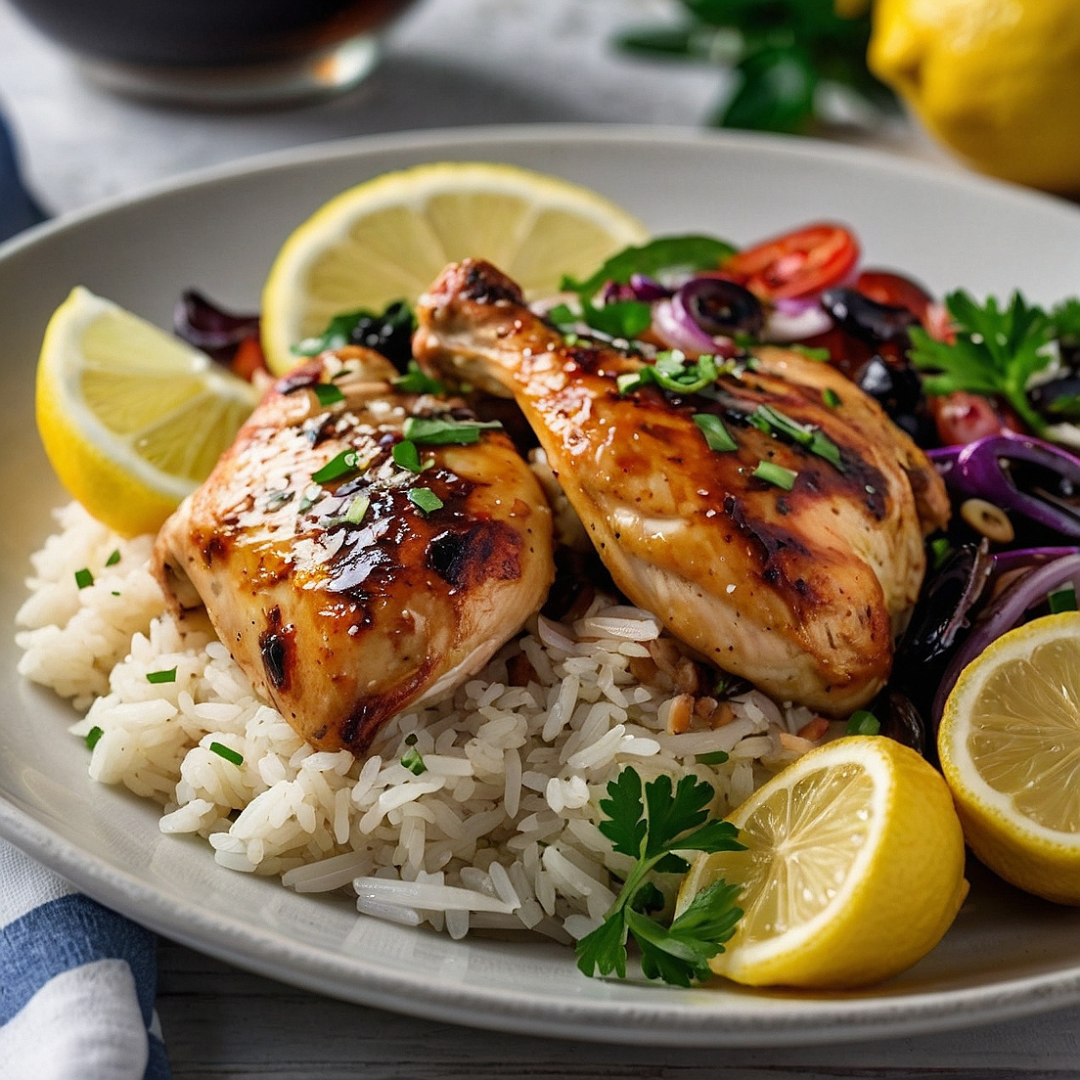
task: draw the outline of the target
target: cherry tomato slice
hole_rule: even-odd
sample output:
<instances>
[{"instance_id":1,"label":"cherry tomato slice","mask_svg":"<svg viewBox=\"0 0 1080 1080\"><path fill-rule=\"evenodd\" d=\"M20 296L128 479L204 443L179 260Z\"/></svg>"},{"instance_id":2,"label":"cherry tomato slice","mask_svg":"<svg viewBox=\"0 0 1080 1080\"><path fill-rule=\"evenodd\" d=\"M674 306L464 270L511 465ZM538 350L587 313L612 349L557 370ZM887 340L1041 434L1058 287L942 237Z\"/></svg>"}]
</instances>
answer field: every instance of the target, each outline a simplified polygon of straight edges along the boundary
<instances>
[{"instance_id":1,"label":"cherry tomato slice","mask_svg":"<svg viewBox=\"0 0 1080 1080\"><path fill-rule=\"evenodd\" d=\"M772 301L810 296L848 279L855 267L859 256L859 246L853 234L841 226L825 223L817 223L772 239L736 254L721 267L723 271L761 298Z\"/></svg>"},{"instance_id":2,"label":"cherry tomato slice","mask_svg":"<svg viewBox=\"0 0 1080 1080\"><path fill-rule=\"evenodd\" d=\"M1016 429L996 411L993 405L986 397L962 391L957 391L946 395L929 397L929 402L939 438L943 445L967 444L983 437L1000 434L1007 428Z\"/></svg>"}]
</instances>

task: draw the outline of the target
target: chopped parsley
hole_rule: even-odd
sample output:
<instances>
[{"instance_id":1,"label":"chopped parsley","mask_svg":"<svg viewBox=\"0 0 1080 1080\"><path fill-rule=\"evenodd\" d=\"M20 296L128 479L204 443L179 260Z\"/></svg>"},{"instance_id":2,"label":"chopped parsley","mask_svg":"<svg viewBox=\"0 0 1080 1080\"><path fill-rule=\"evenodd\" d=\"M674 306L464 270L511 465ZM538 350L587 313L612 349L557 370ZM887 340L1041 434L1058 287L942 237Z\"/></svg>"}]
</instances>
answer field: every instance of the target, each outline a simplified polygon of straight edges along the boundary
<instances>
[{"instance_id":1,"label":"chopped parsley","mask_svg":"<svg viewBox=\"0 0 1080 1080\"><path fill-rule=\"evenodd\" d=\"M680 350L671 350L658 353L653 363L644 365L636 372L626 373L617 377L616 384L620 393L625 394L651 384L679 394L694 394L714 384L725 367L718 365L716 356L705 354L690 362Z\"/></svg>"},{"instance_id":2,"label":"chopped parsley","mask_svg":"<svg viewBox=\"0 0 1080 1080\"><path fill-rule=\"evenodd\" d=\"M443 502L431 489L424 487L412 488L408 493L409 500L417 506L424 514L429 514L443 507Z\"/></svg>"},{"instance_id":3,"label":"chopped parsley","mask_svg":"<svg viewBox=\"0 0 1080 1080\"><path fill-rule=\"evenodd\" d=\"M845 731L846 735L879 735L881 727L879 720L869 710L856 710L849 718Z\"/></svg>"},{"instance_id":4,"label":"chopped parsley","mask_svg":"<svg viewBox=\"0 0 1080 1080\"><path fill-rule=\"evenodd\" d=\"M836 392L830 387L826 387L822 392L822 397L825 404L832 408L837 408L842 404L842 400Z\"/></svg>"},{"instance_id":5,"label":"chopped parsley","mask_svg":"<svg viewBox=\"0 0 1080 1080\"><path fill-rule=\"evenodd\" d=\"M115 565L121 561L121 554L119 549L115 549L109 556L105 563L105 567L110 567Z\"/></svg>"},{"instance_id":6,"label":"chopped parsley","mask_svg":"<svg viewBox=\"0 0 1080 1080\"><path fill-rule=\"evenodd\" d=\"M175 683L177 675L177 667L174 668L146 673L146 678L149 683L156 684Z\"/></svg>"},{"instance_id":7,"label":"chopped parsley","mask_svg":"<svg viewBox=\"0 0 1080 1080\"><path fill-rule=\"evenodd\" d=\"M322 335L307 338L291 348L294 353L311 356L330 350L337 350L349 344L374 349L399 365L404 363L411 353L411 338L415 323L411 309L403 300L389 304L382 313L361 310L334 315Z\"/></svg>"},{"instance_id":8,"label":"chopped parsley","mask_svg":"<svg viewBox=\"0 0 1080 1080\"><path fill-rule=\"evenodd\" d=\"M942 568L953 552L953 545L947 537L938 537L931 541L929 545L932 563L932 569L936 571Z\"/></svg>"},{"instance_id":9,"label":"chopped parsley","mask_svg":"<svg viewBox=\"0 0 1080 1080\"><path fill-rule=\"evenodd\" d=\"M678 852L742 850L735 828L728 822L709 818L708 805L715 795L712 785L685 775L673 790L671 778L663 774L644 786L636 770L629 766L607 785L607 797L598 804L606 817L597 827L612 842L614 851L635 860L615 901L600 927L578 941L576 948L579 969L587 976L615 974L625 979L627 967L627 939L632 936L641 950L641 966L645 977L683 986L712 977L708 961L723 949L743 911L734 905L741 889L720 879L699 892L680 915L667 926L647 915L663 907L663 896L649 878L652 873L685 873L690 866Z\"/></svg>"},{"instance_id":10,"label":"chopped parsley","mask_svg":"<svg viewBox=\"0 0 1080 1080\"><path fill-rule=\"evenodd\" d=\"M1032 406L1027 394L1029 381L1053 361L1056 352L1051 344L1055 331L1067 322L1064 305L1055 311L1055 320L1037 306L1029 306L1019 292L1015 292L1007 306L1000 306L995 297L989 297L981 307L966 291L959 290L947 295L945 303L953 323L954 341L950 343L935 340L922 328L912 327L909 332L912 345L909 356L914 365L928 374L923 380L923 388L929 395L943 395L961 391L1003 398L1031 430L1038 434L1046 429L1046 422Z\"/></svg>"},{"instance_id":11,"label":"chopped parsley","mask_svg":"<svg viewBox=\"0 0 1080 1080\"><path fill-rule=\"evenodd\" d=\"M104 733L102 728L98 726L93 726L84 738L88 749L93 750Z\"/></svg>"},{"instance_id":12,"label":"chopped parsley","mask_svg":"<svg viewBox=\"0 0 1080 1080\"><path fill-rule=\"evenodd\" d=\"M692 419L702 433L710 449L719 452L728 452L738 450L738 445L719 417L712 414L695 414Z\"/></svg>"},{"instance_id":13,"label":"chopped parsley","mask_svg":"<svg viewBox=\"0 0 1080 1080\"><path fill-rule=\"evenodd\" d=\"M345 395L338 386L328 383L316 383L311 388L322 407L328 407L346 400Z\"/></svg>"},{"instance_id":14,"label":"chopped parsley","mask_svg":"<svg viewBox=\"0 0 1080 1080\"><path fill-rule=\"evenodd\" d=\"M243 755L216 741L212 741L207 749L238 767L242 765L244 760Z\"/></svg>"},{"instance_id":15,"label":"chopped parsley","mask_svg":"<svg viewBox=\"0 0 1080 1080\"><path fill-rule=\"evenodd\" d=\"M798 476L797 472L771 462L759 461L758 466L751 475L788 491L792 490L795 481Z\"/></svg>"},{"instance_id":16,"label":"chopped parsley","mask_svg":"<svg viewBox=\"0 0 1080 1080\"><path fill-rule=\"evenodd\" d=\"M446 393L446 387L442 382L429 376L421 370L415 359L410 359L406 373L392 380L392 386L400 392L441 396Z\"/></svg>"},{"instance_id":17,"label":"chopped parsley","mask_svg":"<svg viewBox=\"0 0 1080 1080\"><path fill-rule=\"evenodd\" d=\"M796 343L789 346L793 351L798 353L808 359L819 362L827 362L831 360L831 355L828 349L811 347Z\"/></svg>"},{"instance_id":18,"label":"chopped parsley","mask_svg":"<svg viewBox=\"0 0 1080 1080\"><path fill-rule=\"evenodd\" d=\"M404 438L418 445L469 445L479 441L481 430L502 429L502 423L498 421L483 422L474 420L461 421L446 417L410 417L406 420L403 430Z\"/></svg>"},{"instance_id":19,"label":"chopped parsley","mask_svg":"<svg viewBox=\"0 0 1080 1080\"><path fill-rule=\"evenodd\" d=\"M78 589L81 590L94 584L94 576L88 568L83 568L75 571L74 578Z\"/></svg>"}]
</instances>

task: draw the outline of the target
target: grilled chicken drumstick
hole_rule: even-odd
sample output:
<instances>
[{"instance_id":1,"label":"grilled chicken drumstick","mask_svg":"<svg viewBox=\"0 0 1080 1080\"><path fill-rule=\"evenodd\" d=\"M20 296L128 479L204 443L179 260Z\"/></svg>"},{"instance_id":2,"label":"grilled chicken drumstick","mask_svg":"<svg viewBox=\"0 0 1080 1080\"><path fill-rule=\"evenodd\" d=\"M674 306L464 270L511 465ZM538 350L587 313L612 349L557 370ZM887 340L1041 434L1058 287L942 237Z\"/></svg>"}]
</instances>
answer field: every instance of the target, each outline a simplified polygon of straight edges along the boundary
<instances>
[{"instance_id":1,"label":"grilled chicken drumstick","mask_svg":"<svg viewBox=\"0 0 1080 1080\"><path fill-rule=\"evenodd\" d=\"M178 611L204 604L216 630L261 695L272 701L302 736L319 748L363 752L383 722L409 704L444 693L475 673L542 603L553 576L550 512L538 484L503 432L478 426L461 403L393 390L396 370L379 354L351 347L315 360L279 382L255 411L208 479L165 524L156 542L156 572Z\"/></svg>"},{"instance_id":2,"label":"grilled chicken drumstick","mask_svg":"<svg viewBox=\"0 0 1080 1080\"><path fill-rule=\"evenodd\" d=\"M422 363L516 398L616 584L633 602L661 617L673 633L720 667L750 680L772 695L839 716L871 700L891 670L893 641L916 599L925 569L923 534L943 524L949 513L943 485L923 454L864 393L830 367L781 348L763 348L750 365L737 365L700 393L679 395L649 384L621 393L616 379L642 368L641 359L604 346L566 340L525 305L519 287L487 263L467 261L447 268L420 303L413 351ZM719 419L736 443L732 450L711 450L694 415ZM790 471L771 474L792 481L790 491L772 482L762 462ZM790 438L793 421L803 442Z\"/></svg>"}]
</instances>

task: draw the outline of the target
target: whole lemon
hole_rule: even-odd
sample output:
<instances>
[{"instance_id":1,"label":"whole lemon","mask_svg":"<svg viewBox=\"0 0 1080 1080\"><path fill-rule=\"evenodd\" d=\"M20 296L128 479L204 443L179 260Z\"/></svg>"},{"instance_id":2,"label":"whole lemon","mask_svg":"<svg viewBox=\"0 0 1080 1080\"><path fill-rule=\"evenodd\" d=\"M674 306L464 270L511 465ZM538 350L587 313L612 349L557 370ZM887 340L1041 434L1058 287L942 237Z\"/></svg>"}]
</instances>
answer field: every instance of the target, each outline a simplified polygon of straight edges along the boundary
<instances>
[{"instance_id":1,"label":"whole lemon","mask_svg":"<svg viewBox=\"0 0 1080 1080\"><path fill-rule=\"evenodd\" d=\"M1006 179L1060 193L1080 193L1080 3L1076 0L876 0L868 59L870 69L908 102L930 133L981 171Z\"/></svg>"}]
</instances>

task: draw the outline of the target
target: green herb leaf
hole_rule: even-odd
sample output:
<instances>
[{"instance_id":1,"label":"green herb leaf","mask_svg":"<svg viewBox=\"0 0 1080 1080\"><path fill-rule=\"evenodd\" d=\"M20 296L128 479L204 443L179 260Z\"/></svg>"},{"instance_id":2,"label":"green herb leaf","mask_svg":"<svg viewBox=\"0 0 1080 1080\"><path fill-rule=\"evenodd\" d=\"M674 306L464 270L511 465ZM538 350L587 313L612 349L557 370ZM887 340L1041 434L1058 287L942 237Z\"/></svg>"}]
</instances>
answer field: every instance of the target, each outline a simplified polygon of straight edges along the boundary
<instances>
[{"instance_id":1,"label":"green herb leaf","mask_svg":"<svg viewBox=\"0 0 1080 1080\"><path fill-rule=\"evenodd\" d=\"M662 909L662 894L647 878L651 872L683 872L689 864L676 852L693 850L712 851L743 849L733 825L719 820L708 821L708 806L715 794L711 786L688 775L673 789L671 778L663 775L643 786L639 775L629 767L607 786L608 797L599 803L607 818L599 823L600 831L612 841L615 850L636 860L602 926L577 942L578 968L587 975L626 974L628 935L632 935L642 953L642 969L646 976L685 986L710 977L708 960L721 950L742 913L732 904L739 890L720 882L705 889L669 927L648 915Z\"/></svg>"},{"instance_id":2,"label":"green herb leaf","mask_svg":"<svg viewBox=\"0 0 1080 1080\"><path fill-rule=\"evenodd\" d=\"M346 400L345 395L337 386L330 383L316 383L311 388L321 406L328 407Z\"/></svg>"},{"instance_id":3,"label":"green herb leaf","mask_svg":"<svg viewBox=\"0 0 1080 1080\"><path fill-rule=\"evenodd\" d=\"M502 424L498 421L483 422L479 421L461 421L446 417L423 418L419 417L410 417L406 420L403 430L404 438L418 445L465 445L478 443L482 430L502 429Z\"/></svg>"},{"instance_id":4,"label":"green herb leaf","mask_svg":"<svg viewBox=\"0 0 1080 1080\"><path fill-rule=\"evenodd\" d=\"M401 765L415 775L419 776L428 770L421 754L415 748L415 746L410 746L403 755L400 760Z\"/></svg>"},{"instance_id":5,"label":"green herb leaf","mask_svg":"<svg viewBox=\"0 0 1080 1080\"><path fill-rule=\"evenodd\" d=\"M643 245L627 247L610 258L590 277L579 282L566 275L560 284L561 289L574 292L589 300L607 283L627 284L634 275L655 276L664 272L681 271L714 270L736 253L736 248L723 240L701 235L676 235L656 238Z\"/></svg>"},{"instance_id":6,"label":"green herb leaf","mask_svg":"<svg viewBox=\"0 0 1080 1080\"><path fill-rule=\"evenodd\" d=\"M866 710L856 710L849 718L845 731L846 735L879 735L881 727L880 723L873 713Z\"/></svg>"},{"instance_id":7,"label":"green herb leaf","mask_svg":"<svg viewBox=\"0 0 1080 1080\"><path fill-rule=\"evenodd\" d=\"M212 741L207 749L238 767L242 765L244 760L243 756L237 752L217 741Z\"/></svg>"},{"instance_id":8,"label":"green herb leaf","mask_svg":"<svg viewBox=\"0 0 1080 1080\"><path fill-rule=\"evenodd\" d=\"M325 331L320 335L305 339L291 349L298 355L315 355L328 350L336 350L350 344L360 345L385 353L398 350L391 345L407 347L408 339L414 328L413 312L404 301L395 301L380 313L362 310L338 314L331 319Z\"/></svg>"},{"instance_id":9,"label":"green herb leaf","mask_svg":"<svg viewBox=\"0 0 1080 1080\"><path fill-rule=\"evenodd\" d=\"M838 394L830 387L826 387L822 392L822 397L825 404L832 408L838 407L843 403Z\"/></svg>"},{"instance_id":10,"label":"green herb leaf","mask_svg":"<svg viewBox=\"0 0 1080 1080\"><path fill-rule=\"evenodd\" d=\"M1077 610L1077 598L1075 588L1071 585L1067 585L1049 593L1047 597L1051 613L1057 613Z\"/></svg>"},{"instance_id":11,"label":"green herb leaf","mask_svg":"<svg viewBox=\"0 0 1080 1080\"><path fill-rule=\"evenodd\" d=\"M771 462L759 461L758 466L751 475L788 491L792 490L798 474L794 471Z\"/></svg>"},{"instance_id":12,"label":"green herb leaf","mask_svg":"<svg viewBox=\"0 0 1080 1080\"><path fill-rule=\"evenodd\" d=\"M149 683L156 684L175 683L177 675L177 667L174 668L146 673L146 678Z\"/></svg>"},{"instance_id":13,"label":"green herb leaf","mask_svg":"<svg viewBox=\"0 0 1080 1080\"><path fill-rule=\"evenodd\" d=\"M693 419L695 424L701 431L710 449L717 452L728 452L738 450L738 445L719 417L713 414L694 414Z\"/></svg>"},{"instance_id":14,"label":"green herb leaf","mask_svg":"<svg viewBox=\"0 0 1080 1080\"><path fill-rule=\"evenodd\" d=\"M826 348L818 348L810 347L797 343L792 343L788 347L793 351L798 353L808 359L818 362L827 362L831 360L831 352Z\"/></svg>"},{"instance_id":15,"label":"green herb leaf","mask_svg":"<svg viewBox=\"0 0 1080 1080\"><path fill-rule=\"evenodd\" d=\"M1039 307L1029 306L1019 292L1014 293L1007 307L1002 308L994 297L989 297L981 307L969 293L959 290L946 297L946 305L954 324L955 340L952 344L938 341L916 326L909 331L912 345L909 356L914 365L929 374L923 381L924 390L933 396L963 391L989 396L1001 395L1034 433L1042 433L1047 423L1032 406L1026 393L1031 377L1046 368L1054 358L1054 350L1049 346L1054 329L1051 319Z\"/></svg>"},{"instance_id":16,"label":"green herb leaf","mask_svg":"<svg viewBox=\"0 0 1080 1080\"><path fill-rule=\"evenodd\" d=\"M395 443L392 449L392 458L395 464L417 474L422 471L422 467L419 452L415 443L407 438Z\"/></svg>"},{"instance_id":17,"label":"green herb leaf","mask_svg":"<svg viewBox=\"0 0 1080 1080\"><path fill-rule=\"evenodd\" d=\"M88 568L83 568L75 571L74 578L78 589L81 590L94 584L94 576Z\"/></svg>"},{"instance_id":18,"label":"green herb leaf","mask_svg":"<svg viewBox=\"0 0 1080 1080\"><path fill-rule=\"evenodd\" d=\"M424 514L429 514L443 507L443 502L431 489L424 487L412 488L408 493L408 497Z\"/></svg>"},{"instance_id":19,"label":"green herb leaf","mask_svg":"<svg viewBox=\"0 0 1080 1080\"><path fill-rule=\"evenodd\" d=\"M835 467L843 472L839 447L817 427L800 423L770 406L760 404L749 418L750 423L767 433L785 437L828 461Z\"/></svg>"},{"instance_id":20,"label":"green herb leaf","mask_svg":"<svg viewBox=\"0 0 1080 1080\"><path fill-rule=\"evenodd\" d=\"M938 537L931 541L929 545L931 554L932 570L936 571L942 567L952 554L954 549L952 544L947 537Z\"/></svg>"},{"instance_id":21,"label":"green herb leaf","mask_svg":"<svg viewBox=\"0 0 1080 1080\"><path fill-rule=\"evenodd\" d=\"M729 755L723 751L714 751L696 755L695 760L697 763L707 765L717 765L725 763L729 760Z\"/></svg>"},{"instance_id":22,"label":"green herb leaf","mask_svg":"<svg viewBox=\"0 0 1080 1080\"><path fill-rule=\"evenodd\" d=\"M104 733L102 728L98 726L93 726L84 738L88 749L93 750Z\"/></svg>"},{"instance_id":23,"label":"green herb leaf","mask_svg":"<svg viewBox=\"0 0 1080 1080\"><path fill-rule=\"evenodd\" d=\"M447 386L439 380L429 376L421 370L415 359L410 359L407 370L405 374L392 380L392 386L400 392L441 396L445 395Z\"/></svg>"},{"instance_id":24,"label":"green herb leaf","mask_svg":"<svg viewBox=\"0 0 1080 1080\"><path fill-rule=\"evenodd\" d=\"M110 567L115 565L121 561L121 554L119 549L115 549L109 556L105 563L105 567Z\"/></svg>"},{"instance_id":25,"label":"green herb leaf","mask_svg":"<svg viewBox=\"0 0 1080 1080\"><path fill-rule=\"evenodd\" d=\"M790 45L784 47L768 48L745 56L735 68L739 83L737 90L720 114L718 126L739 129L795 134L805 133L814 119L814 100L819 78L810 55L800 46Z\"/></svg>"},{"instance_id":26,"label":"green herb leaf","mask_svg":"<svg viewBox=\"0 0 1080 1080\"><path fill-rule=\"evenodd\" d=\"M640 301L629 300L608 303L598 307L582 302L584 321L591 327L612 338L631 340L635 339L651 325L652 317L650 305Z\"/></svg>"}]
</instances>

